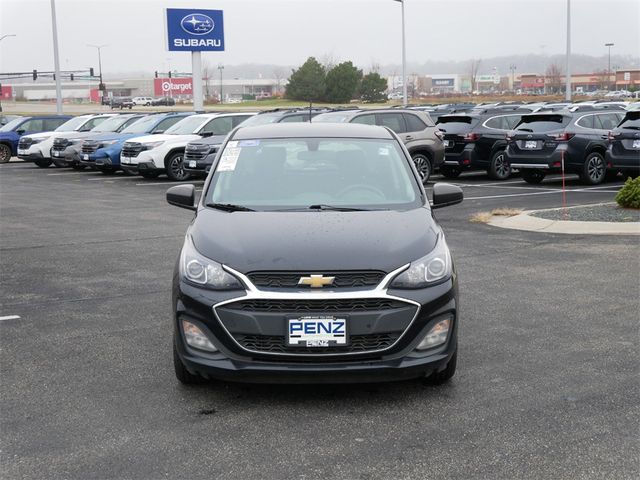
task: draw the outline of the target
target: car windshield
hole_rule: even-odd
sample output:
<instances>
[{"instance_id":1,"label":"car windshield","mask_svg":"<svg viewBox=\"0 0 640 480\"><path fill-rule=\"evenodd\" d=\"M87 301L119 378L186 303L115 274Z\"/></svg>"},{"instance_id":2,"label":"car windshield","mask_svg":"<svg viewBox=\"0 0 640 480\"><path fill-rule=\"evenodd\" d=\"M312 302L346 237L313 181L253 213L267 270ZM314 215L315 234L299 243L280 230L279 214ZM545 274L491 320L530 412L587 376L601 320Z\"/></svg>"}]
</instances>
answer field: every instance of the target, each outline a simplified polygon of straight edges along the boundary
<instances>
[{"instance_id":1,"label":"car windshield","mask_svg":"<svg viewBox=\"0 0 640 480\"><path fill-rule=\"evenodd\" d=\"M562 115L528 115L522 117L521 121L516 125L515 130L537 133L546 132L561 129L569 123L570 118Z\"/></svg>"},{"instance_id":2,"label":"car windshield","mask_svg":"<svg viewBox=\"0 0 640 480\"><path fill-rule=\"evenodd\" d=\"M633 129L636 130L640 129L640 112L634 112L634 114L627 114L619 126L623 128Z\"/></svg>"},{"instance_id":3,"label":"car windshield","mask_svg":"<svg viewBox=\"0 0 640 480\"><path fill-rule=\"evenodd\" d=\"M15 128L22 122L23 122L25 118L19 117L9 122L1 128L0 127L0 132L6 132L11 131Z\"/></svg>"},{"instance_id":4,"label":"car windshield","mask_svg":"<svg viewBox=\"0 0 640 480\"><path fill-rule=\"evenodd\" d=\"M407 209L422 205L422 196L415 177L402 150L396 141L386 139L324 138L292 138L288 139L261 139L230 141L225 146L207 192L206 204L225 204L250 208L254 210L294 210L343 208L354 209Z\"/></svg>"},{"instance_id":5,"label":"car windshield","mask_svg":"<svg viewBox=\"0 0 640 480\"><path fill-rule=\"evenodd\" d=\"M56 132L62 132L75 131L85 123L89 117L83 116L75 117L70 119L55 129Z\"/></svg>"},{"instance_id":6,"label":"car windshield","mask_svg":"<svg viewBox=\"0 0 640 480\"><path fill-rule=\"evenodd\" d=\"M273 114L259 114L252 117L244 121L242 124L243 127L251 126L255 126L269 124L277 122L282 116L281 114L277 114L271 113Z\"/></svg>"},{"instance_id":7,"label":"car windshield","mask_svg":"<svg viewBox=\"0 0 640 480\"><path fill-rule=\"evenodd\" d=\"M146 133L150 131L159 121L159 117L153 116L145 117L123 129L121 133L126 134L131 134Z\"/></svg>"},{"instance_id":8,"label":"car windshield","mask_svg":"<svg viewBox=\"0 0 640 480\"><path fill-rule=\"evenodd\" d=\"M116 116L106 120L102 122L91 130L93 132L116 132L122 125L131 120L131 116Z\"/></svg>"},{"instance_id":9,"label":"car windshield","mask_svg":"<svg viewBox=\"0 0 640 480\"><path fill-rule=\"evenodd\" d=\"M349 118L349 113L337 112L335 113L327 113L318 115L312 118L312 122L317 123L342 123L346 122Z\"/></svg>"},{"instance_id":10,"label":"car windshield","mask_svg":"<svg viewBox=\"0 0 640 480\"><path fill-rule=\"evenodd\" d=\"M178 135L182 135L193 134L198 131L205 121L208 120L201 117L197 117L189 117L182 120L172 126L165 131L165 134Z\"/></svg>"}]
</instances>

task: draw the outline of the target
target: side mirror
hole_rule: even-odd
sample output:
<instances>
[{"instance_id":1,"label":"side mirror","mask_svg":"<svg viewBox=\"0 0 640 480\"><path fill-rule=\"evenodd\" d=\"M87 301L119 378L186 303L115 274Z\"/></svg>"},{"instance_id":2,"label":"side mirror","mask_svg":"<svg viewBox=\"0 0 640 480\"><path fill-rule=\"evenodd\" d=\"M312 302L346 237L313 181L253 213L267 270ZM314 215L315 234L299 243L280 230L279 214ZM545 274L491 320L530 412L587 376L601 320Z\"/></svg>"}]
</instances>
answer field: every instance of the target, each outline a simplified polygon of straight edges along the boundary
<instances>
[{"instance_id":1,"label":"side mirror","mask_svg":"<svg viewBox=\"0 0 640 480\"><path fill-rule=\"evenodd\" d=\"M162 134L166 131L162 130L156 130L152 133L155 134Z\"/></svg>"},{"instance_id":2,"label":"side mirror","mask_svg":"<svg viewBox=\"0 0 640 480\"><path fill-rule=\"evenodd\" d=\"M209 131L205 131L207 132L201 132L200 135L201 137L205 138L213 136L213 132Z\"/></svg>"},{"instance_id":3,"label":"side mirror","mask_svg":"<svg viewBox=\"0 0 640 480\"><path fill-rule=\"evenodd\" d=\"M194 211L198 209L195 205L195 186L191 184L186 185L179 185L169 188L166 193L167 202L171 205Z\"/></svg>"},{"instance_id":4,"label":"side mirror","mask_svg":"<svg viewBox=\"0 0 640 480\"><path fill-rule=\"evenodd\" d=\"M15 131L17 132L16 133L20 135L22 135L27 131L23 129L19 129Z\"/></svg>"},{"instance_id":5,"label":"side mirror","mask_svg":"<svg viewBox=\"0 0 640 480\"><path fill-rule=\"evenodd\" d=\"M457 186L446 183L436 183L433 188L433 199L432 208L436 209L453 205L463 202L463 192L461 188Z\"/></svg>"}]
</instances>

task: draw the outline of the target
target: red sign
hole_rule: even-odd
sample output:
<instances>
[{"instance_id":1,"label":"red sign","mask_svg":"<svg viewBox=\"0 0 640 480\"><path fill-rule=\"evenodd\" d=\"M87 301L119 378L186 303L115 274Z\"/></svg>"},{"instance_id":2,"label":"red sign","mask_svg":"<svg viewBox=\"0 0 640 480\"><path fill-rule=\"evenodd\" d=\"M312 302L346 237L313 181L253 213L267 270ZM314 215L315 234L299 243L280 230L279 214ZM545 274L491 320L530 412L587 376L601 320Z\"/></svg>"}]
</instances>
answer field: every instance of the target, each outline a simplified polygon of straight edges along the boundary
<instances>
[{"instance_id":1,"label":"red sign","mask_svg":"<svg viewBox=\"0 0 640 480\"><path fill-rule=\"evenodd\" d=\"M12 98L12 87L10 86L1 86L0 98L4 100L7 100Z\"/></svg>"},{"instance_id":2,"label":"red sign","mask_svg":"<svg viewBox=\"0 0 640 480\"><path fill-rule=\"evenodd\" d=\"M192 78L158 78L154 80L154 96L172 96L174 97L182 95L190 96L193 94L192 83Z\"/></svg>"}]
</instances>

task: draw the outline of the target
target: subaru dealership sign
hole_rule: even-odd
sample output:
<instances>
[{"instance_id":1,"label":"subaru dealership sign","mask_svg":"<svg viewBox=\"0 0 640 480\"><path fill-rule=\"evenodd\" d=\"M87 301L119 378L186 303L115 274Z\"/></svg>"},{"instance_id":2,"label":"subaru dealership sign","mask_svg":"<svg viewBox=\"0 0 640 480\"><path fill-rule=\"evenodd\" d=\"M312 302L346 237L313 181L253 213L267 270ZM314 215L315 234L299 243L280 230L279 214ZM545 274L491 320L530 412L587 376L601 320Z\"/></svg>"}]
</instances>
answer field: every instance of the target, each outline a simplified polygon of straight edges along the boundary
<instances>
[{"instance_id":1,"label":"subaru dealership sign","mask_svg":"<svg viewBox=\"0 0 640 480\"><path fill-rule=\"evenodd\" d=\"M167 29L168 51L224 51L223 10L180 9L166 8Z\"/></svg>"}]
</instances>

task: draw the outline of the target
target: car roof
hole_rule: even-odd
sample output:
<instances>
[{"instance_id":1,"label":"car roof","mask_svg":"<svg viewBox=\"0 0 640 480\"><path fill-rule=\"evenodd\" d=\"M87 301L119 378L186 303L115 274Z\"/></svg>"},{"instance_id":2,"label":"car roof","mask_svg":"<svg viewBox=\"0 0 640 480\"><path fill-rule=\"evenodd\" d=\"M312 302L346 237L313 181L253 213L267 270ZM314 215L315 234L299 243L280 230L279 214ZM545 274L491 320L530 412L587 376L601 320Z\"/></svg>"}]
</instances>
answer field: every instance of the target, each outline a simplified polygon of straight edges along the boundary
<instances>
[{"instance_id":1,"label":"car roof","mask_svg":"<svg viewBox=\"0 0 640 480\"><path fill-rule=\"evenodd\" d=\"M393 139L393 134L386 128L372 125L333 123L319 123L302 122L298 123L280 123L238 128L232 136L233 140L270 138L305 138L310 137L333 138L360 138Z\"/></svg>"}]
</instances>

